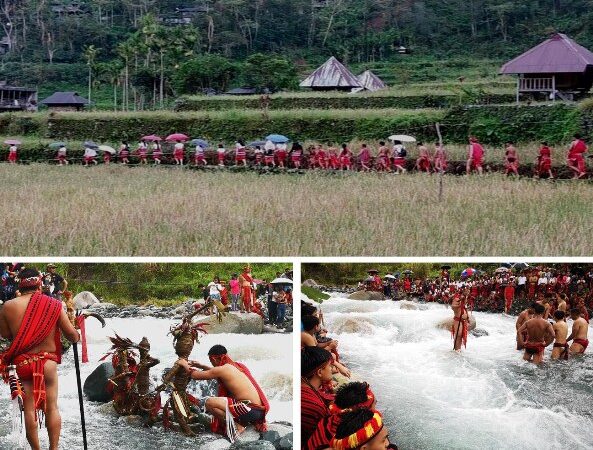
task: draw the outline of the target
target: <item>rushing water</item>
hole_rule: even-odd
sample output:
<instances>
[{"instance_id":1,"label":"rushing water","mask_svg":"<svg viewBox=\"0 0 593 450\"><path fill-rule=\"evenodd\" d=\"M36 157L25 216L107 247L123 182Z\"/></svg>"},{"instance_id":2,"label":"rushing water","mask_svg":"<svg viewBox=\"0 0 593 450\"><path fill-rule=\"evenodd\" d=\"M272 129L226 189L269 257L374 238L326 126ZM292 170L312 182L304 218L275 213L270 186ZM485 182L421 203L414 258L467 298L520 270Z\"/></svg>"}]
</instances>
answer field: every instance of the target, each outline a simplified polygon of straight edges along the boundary
<instances>
[{"instance_id":1,"label":"rushing water","mask_svg":"<svg viewBox=\"0 0 593 450\"><path fill-rule=\"evenodd\" d=\"M195 346L191 358L208 364L207 351L214 344L224 344L233 360L245 363L266 393L271 405L268 422L281 421L292 422L292 334L262 335L217 334L203 336ZM169 431L165 432L160 424L149 430L128 424L124 418L118 418L112 413L112 409L96 403L86 402L85 406L89 449L120 449L124 450L157 448L164 449L198 448L200 444L208 448L220 448L221 440L216 441L217 445L211 444L217 437L209 434L195 438L187 438L177 433ZM87 334L90 363L82 365L82 381L98 366L98 361L111 347L108 337L116 333L137 342L144 336L148 337L152 347L151 354L160 359L161 364L152 369L151 375L159 380L163 370L176 360L171 337L166 335L172 322L164 319L148 318L107 319L107 328L101 329L97 321L91 318L87 322ZM67 352L59 369L59 404L63 420L61 448L68 449L82 448L82 444L76 380L72 352ZM0 450L16 448L8 435L10 431L9 392L8 386L0 382ZM47 448L47 434L43 428L40 432L43 447Z\"/></svg>"},{"instance_id":2,"label":"rushing water","mask_svg":"<svg viewBox=\"0 0 593 450\"><path fill-rule=\"evenodd\" d=\"M389 424L391 436L401 449L593 449L593 355L590 348L584 356L564 361L549 361L550 347L546 351L546 363L538 367L521 359L522 353L515 350L515 318L499 314L475 313L478 328L487 332L488 336L477 337L469 335L467 348L460 354L453 351L450 332L436 327L438 323L452 315L451 310L442 305L399 302L355 301L335 296L323 303L325 322L330 334L339 340L342 358L359 378L369 382L378 399L378 409L383 411ZM593 338L593 326L588 337Z\"/></svg>"}]
</instances>

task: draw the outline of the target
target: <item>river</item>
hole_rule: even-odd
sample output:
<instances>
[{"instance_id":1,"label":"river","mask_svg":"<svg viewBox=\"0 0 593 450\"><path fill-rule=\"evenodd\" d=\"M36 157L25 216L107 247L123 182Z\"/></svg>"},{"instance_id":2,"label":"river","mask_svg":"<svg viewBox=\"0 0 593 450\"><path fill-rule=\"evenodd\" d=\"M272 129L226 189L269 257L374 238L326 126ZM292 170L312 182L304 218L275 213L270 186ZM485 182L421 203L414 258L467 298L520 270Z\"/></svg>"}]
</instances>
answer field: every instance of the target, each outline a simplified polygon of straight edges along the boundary
<instances>
[{"instance_id":1,"label":"river","mask_svg":"<svg viewBox=\"0 0 593 450\"><path fill-rule=\"evenodd\" d=\"M478 329L487 332L487 336L476 337L469 334L467 348L459 354L453 351L450 332L436 327L438 323L452 315L451 310L442 305L405 302L357 301L334 295L322 304L325 322L331 336L339 340L341 356L358 378L369 382L378 399L377 408L384 412L391 436L401 450L412 449L589 449L593 448L593 354L591 349L583 356L564 361L550 361L551 346L546 351L546 363L538 367L521 359L522 353L515 349L515 317L488 313L475 313ZM593 339L593 326L588 336Z\"/></svg>"},{"instance_id":2,"label":"river","mask_svg":"<svg viewBox=\"0 0 593 450\"><path fill-rule=\"evenodd\" d=\"M245 363L266 393L271 405L268 422L283 421L292 423L292 366L292 334L262 335L216 334L200 337L200 343L195 345L191 358L208 364L207 352L213 344L224 344L233 360ZM96 403L86 402L85 406L89 449L116 449L128 450L158 448L162 450L205 447L213 450L230 446L218 437L209 433L193 438L187 438L180 434L171 431L165 432L160 424L150 429L131 425L123 418L118 418L112 413L112 409ZM90 363L82 365L82 376L83 380L98 366L98 361L111 347L108 337L116 333L137 342L144 336L148 337L152 347L151 354L162 362L151 371L151 376L158 382L163 370L176 360L172 344L172 337L167 335L172 322L167 319L147 318L119 318L107 319L107 328L101 329L97 321L91 318L87 322L88 347ZM59 370L59 402L63 423L60 448L67 449L82 448L82 443L76 381L72 351L65 355ZM10 415L9 390L7 385L0 383L0 449L15 449L14 443L10 438ZM48 448L47 434L44 429L40 431L42 447ZM205 385L195 386L195 393L204 390Z\"/></svg>"}]
</instances>

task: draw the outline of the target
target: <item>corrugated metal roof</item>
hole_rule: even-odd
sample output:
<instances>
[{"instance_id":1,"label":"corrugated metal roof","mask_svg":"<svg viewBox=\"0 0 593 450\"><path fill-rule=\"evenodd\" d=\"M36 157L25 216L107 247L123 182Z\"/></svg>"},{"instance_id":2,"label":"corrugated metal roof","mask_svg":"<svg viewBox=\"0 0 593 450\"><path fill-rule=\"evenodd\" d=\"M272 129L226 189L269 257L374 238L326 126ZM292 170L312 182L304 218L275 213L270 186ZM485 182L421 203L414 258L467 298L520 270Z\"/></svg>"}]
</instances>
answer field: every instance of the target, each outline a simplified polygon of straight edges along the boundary
<instances>
[{"instance_id":1,"label":"corrugated metal roof","mask_svg":"<svg viewBox=\"0 0 593 450\"><path fill-rule=\"evenodd\" d=\"M388 88L387 85L375 74L372 71L368 70L357 76L357 78L361 85L367 90L372 92Z\"/></svg>"},{"instance_id":2,"label":"corrugated metal roof","mask_svg":"<svg viewBox=\"0 0 593 450\"><path fill-rule=\"evenodd\" d=\"M80 96L75 92L56 92L40 102L41 104L52 105L88 105L90 101Z\"/></svg>"},{"instance_id":3,"label":"corrugated metal roof","mask_svg":"<svg viewBox=\"0 0 593 450\"><path fill-rule=\"evenodd\" d=\"M593 52L578 44L564 34L558 33L550 38L503 65L500 70L500 74L519 74L542 73L584 73L588 66L593 66Z\"/></svg>"},{"instance_id":4,"label":"corrugated metal roof","mask_svg":"<svg viewBox=\"0 0 593 450\"><path fill-rule=\"evenodd\" d=\"M352 87L350 88L362 87L356 77L342 64L333 56L318 68L308 77L300 83L300 87L323 87L327 88L338 87Z\"/></svg>"}]
</instances>

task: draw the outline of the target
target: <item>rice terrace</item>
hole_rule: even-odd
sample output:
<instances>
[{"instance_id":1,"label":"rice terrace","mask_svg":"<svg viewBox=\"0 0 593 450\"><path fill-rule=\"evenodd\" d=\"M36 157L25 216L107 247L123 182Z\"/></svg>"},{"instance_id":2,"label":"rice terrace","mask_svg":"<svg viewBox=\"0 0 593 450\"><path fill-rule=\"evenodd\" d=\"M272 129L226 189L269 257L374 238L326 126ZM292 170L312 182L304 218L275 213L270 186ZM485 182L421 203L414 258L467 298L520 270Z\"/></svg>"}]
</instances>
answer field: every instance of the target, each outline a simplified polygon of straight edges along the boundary
<instances>
[{"instance_id":1,"label":"rice terrace","mask_svg":"<svg viewBox=\"0 0 593 450\"><path fill-rule=\"evenodd\" d=\"M593 53L583 46L593 42L587 34L536 29L527 37L515 35L503 17L486 8L483 12L498 28L478 31L472 15L471 39L466 42L454 34L437 31L449 46L445 55L431 48L432 39L399 20L412 11L394 10L399 36L389 42L367 40L364 48L345 38L358 53L350 55L332 29L346 31L339 17L347 3L327 1L307 6L320 22L311 23L307 57L297 53L274 54L221 46L220 40L206 41L175 24L202 23L200 17L133 14L133 27L124 46L100 49L90 44L79 50L76 67L50 61L50 67L8 59L0 72L11 83L39 85L40 103L35 90L0 86L0 143L0 179L2 215L10 230L0 249L5 255L213 256L307 256L552 255L581 256L593 253L588 220L593 212L593 170L587 153L593 127ZM321 43L314 28L331 16ZM566 11L556 1L553 16L564 17ZM516 10L516 20L537 21ZM408 48L403 30L416 36ZM436 11L443 8L439 2L429 2Z\"/></svg>"}]
</instances>

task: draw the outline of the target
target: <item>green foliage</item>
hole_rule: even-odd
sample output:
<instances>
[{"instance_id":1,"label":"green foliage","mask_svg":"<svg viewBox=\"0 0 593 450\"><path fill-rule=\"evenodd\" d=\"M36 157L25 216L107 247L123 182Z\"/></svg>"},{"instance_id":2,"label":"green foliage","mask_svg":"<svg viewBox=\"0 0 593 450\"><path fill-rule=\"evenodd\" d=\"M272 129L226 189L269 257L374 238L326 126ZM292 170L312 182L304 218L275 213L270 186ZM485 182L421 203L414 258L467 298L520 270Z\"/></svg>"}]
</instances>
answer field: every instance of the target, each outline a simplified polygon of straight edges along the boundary
<instances>
[{"instance_id":1,"label":"green foliage","mask_svg":"<svg viewBox=\"0 0 593 450\"><path fill-rule=\"evenodd\" d=\"M179 94L190 94L195 93L207 88L211 88L221 92L226 90L236 71L236 65L223 56L206 54L198 56L182 64L173 76L173 86Z\"/></svg>"},{"instance_id":2,"label":"green foliage","mask_svg":"<svg viewBox=\"0 0 593 450\"><path fill-rule=\"evenodd\" d=\"M310 299L318 303L322 303L325 300L329 299L330 297L329 295L324 293L317 289L310 287L305 286L301 286L301 290L303 294L304 294Z\"/></svg>"},{"instance_id":3,"label":"green foliage","mask_svg":"<svg viewBox=\"0 0 593 450\"><path fill-rule=\"evenodd\" d=\"M228 281L233 273L240 273L245 264L239 263L162 264L156 263L132 264L113 263L98 264L59 263L57 271L68 280L70 290L75 294L84 290L92 291L97 297L102 297L104 301L123 306L128 304L143 305L171 306L182 302L190 298L202 298L202 292L197 286L208 283L218 276L223 280ZM275 278L277 272L281 272L289 265L284 263L262 264L251 264L253 278L269 280ZM32 264L41 270L45 269L43 264Z\"/></svg>"},{"instance_id":4,"label":"green foliage","mask_svg":"<svg viewBox=\"0 0 593 450\"><path fill-rule=\"evenodd\" d=\"M288 59L277 56L258 53L250 56L245 60L242 68L244 84L254 88L261 92L266 88L274 92L283 89L296 89L298 86L298 80L295 67Z\"/></svg>"}]
</instances>

